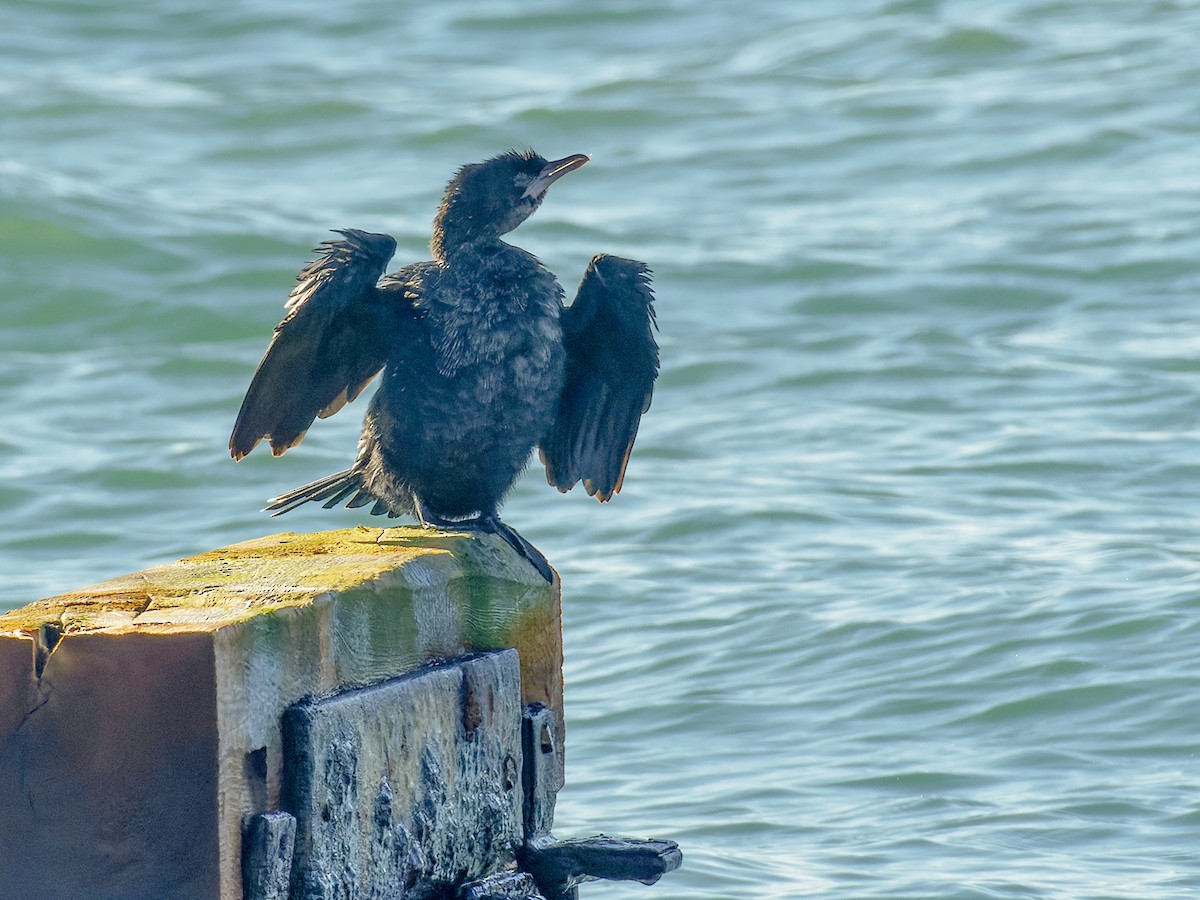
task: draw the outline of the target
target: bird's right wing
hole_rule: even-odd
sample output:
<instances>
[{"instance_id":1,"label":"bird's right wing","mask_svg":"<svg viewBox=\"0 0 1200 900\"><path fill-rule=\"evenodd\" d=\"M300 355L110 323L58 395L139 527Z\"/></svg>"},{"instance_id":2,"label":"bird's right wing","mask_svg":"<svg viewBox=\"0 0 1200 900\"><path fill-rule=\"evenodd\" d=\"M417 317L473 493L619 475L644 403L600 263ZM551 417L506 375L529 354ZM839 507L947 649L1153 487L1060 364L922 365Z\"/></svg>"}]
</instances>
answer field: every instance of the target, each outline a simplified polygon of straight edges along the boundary
<instances>
[{"instance_id":1,"label":"bird's right wing","mask_svg":"<svg viewBox=\"0 0 1200 900\"><path fill-rule=\"evenodd\" d=\"M566 492L581 480L588 494L603 502L619 491L642 414L648 409L659 365L658 349L651 330L655 317L648 268L642 262L600 254L590 262L573 303L561 313L567 357L566 382L551 429L539 444L549 483Z\"/></svg>"},{"instance_id":2,"label":"bird's right wing","mask_svg":"<svg viewBox=\"0 0 1200 900\"><path fill-rule=\"evenodd\" d=\"M380 327L387 303L376 286L397 245L389 235L347 229L339 231L343 239L326 241L313 251L320 255L303 268L285 305L289 311L278 327L244 397L228 446L234 459L241 459L266 437L274 455L280 455L300 441L315 418L330 416L361 393L386 362L386 351Z\"/></svg>"}]
</instances>

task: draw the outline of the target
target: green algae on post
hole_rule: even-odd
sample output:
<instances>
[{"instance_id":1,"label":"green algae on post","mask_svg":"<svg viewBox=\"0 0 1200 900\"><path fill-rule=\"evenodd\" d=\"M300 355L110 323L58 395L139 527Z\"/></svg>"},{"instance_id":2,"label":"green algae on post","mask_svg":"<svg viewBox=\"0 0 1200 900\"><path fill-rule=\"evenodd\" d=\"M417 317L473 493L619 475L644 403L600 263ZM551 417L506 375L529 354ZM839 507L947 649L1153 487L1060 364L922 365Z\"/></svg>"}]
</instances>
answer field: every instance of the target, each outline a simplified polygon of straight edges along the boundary
<instances>
[{"instance_id":1,"label":"green algae on post","mask_svg":"<svg viewBox=\"0 0 1200 900\"><path fill-rule=\"evenodd\" d=\"M241 825L244 816L278 807L282 778L281 714L298 700L382 681L449 657L514 647L519 654L521 704L545 703L562 724L562 655L559 583L547 581L503 540L494 536L432 532L421 528L355 529L310 534L277 534L210 551L30 604L0 616L0 796L22 797L18 814L0 817L0 853L23 860L23 872L54 871L61 887L88 883L94 872L115 864L99 848L117 848L128 872L160 865L156 883L188 885L189 896L240 896ZM46 857L46 846L78 848L68 863ZM187 808L186 822L168 811Z\"/></svg>"}]
</instances>

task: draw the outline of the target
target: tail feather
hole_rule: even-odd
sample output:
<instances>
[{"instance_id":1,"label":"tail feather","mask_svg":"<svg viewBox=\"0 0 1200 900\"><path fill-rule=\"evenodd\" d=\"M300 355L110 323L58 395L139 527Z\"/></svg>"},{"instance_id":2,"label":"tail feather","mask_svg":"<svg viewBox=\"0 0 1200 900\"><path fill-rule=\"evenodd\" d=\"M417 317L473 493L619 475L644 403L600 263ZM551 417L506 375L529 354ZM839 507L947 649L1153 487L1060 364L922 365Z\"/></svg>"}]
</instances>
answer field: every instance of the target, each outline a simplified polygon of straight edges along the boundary
<instances>
[{"instance_id":1,"label":"tail feather","mask_svg":"<svg viewBox=\"0 0 1200 900\"><path fill-rule=\"evenodd\" d=\"M361 473L353 469L349 469L306 484L272 499L264 510L275 516L288 512L310 501L324 502L325 508L331 508L351 493L357 491L352 503L364 496L368 498L357 505L376 499L368 493L362 483Z\"/></svg>"},{"instance_id":2,"label":"tail feather","mask_svg":"<svg viewBox=\"0 0 1200 900\"><path fill-rule=\"evenodd\" d=\"M381 515L387 515L390 517L396 517L396 513L392 511L386 502L378 498L369 513L376 516Z\"/></svg>"},{"instance_id":3,"label":"tail feather","mask_svg":"<svg viewBox=\"0 0 1200 900\"><path fill-rule=\"evenodd\" d=\"M356 495L346 502L346 507L352 509L357 509L376 499L374 495L360 487Z\"/></svg>"},{"instance_id":4,"label":"tail feather","mask_svg":"<svg viewBox=\"0 0 1200 900\"><path fill-rule=\"evenodd\" d=\"M328 495L328 499L321 505L326 509L331 509L343 501L347 496L360 490L359 484L352 482L350 483L341 485L332 495Z\"/></svg>"}]
</instances>

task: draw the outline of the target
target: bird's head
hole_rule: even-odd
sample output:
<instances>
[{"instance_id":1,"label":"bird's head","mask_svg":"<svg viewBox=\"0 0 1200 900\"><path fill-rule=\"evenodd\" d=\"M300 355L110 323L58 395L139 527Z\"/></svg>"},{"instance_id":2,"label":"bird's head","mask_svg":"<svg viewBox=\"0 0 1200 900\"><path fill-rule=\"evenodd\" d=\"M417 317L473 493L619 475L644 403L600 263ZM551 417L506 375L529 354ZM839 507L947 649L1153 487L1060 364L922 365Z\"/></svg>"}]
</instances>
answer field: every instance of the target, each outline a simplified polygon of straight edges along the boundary
<instances>
[{"instance_id":1,"label":"bird's head","mask_svg":"<svg viewBox=\"0 0 1200 900\"><path fill-rule=\"evenodd\" d=\"M432 247L435 257L441 259L455 248L482 241L491 241L516 228L537 209L551 184L563 175L584 165L590 158L583 154L574 154L559 160L549 161L530 150L520 151L512 150L482 162L462 166L449 184L435 220Z\"/></svg>"}]
</instances>

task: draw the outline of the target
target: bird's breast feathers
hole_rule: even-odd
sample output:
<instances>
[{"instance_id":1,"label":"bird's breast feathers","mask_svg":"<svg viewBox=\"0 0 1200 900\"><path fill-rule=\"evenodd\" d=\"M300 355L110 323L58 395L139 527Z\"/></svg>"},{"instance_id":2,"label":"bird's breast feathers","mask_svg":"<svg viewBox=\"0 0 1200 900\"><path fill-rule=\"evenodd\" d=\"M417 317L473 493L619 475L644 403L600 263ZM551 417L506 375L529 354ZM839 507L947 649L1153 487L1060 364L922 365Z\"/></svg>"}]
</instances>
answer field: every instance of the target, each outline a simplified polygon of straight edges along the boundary
<instances>
[{"instance_id":1,"label":"bird's breast feathers","mask_svg":"<svg viewBox=\"0 0 1200 900\"><path fill-rule=\"evenodd\" d=\"M465 368L498 371L518 367L524 375L560 367L563 349L560 319L562 290L556 279L540 265L509 265L497 268L483 267L464 278L454 271L440 272L435 290L422 290L422 303L439 373L451 378Z\"/></svg>"}]
</instances>

